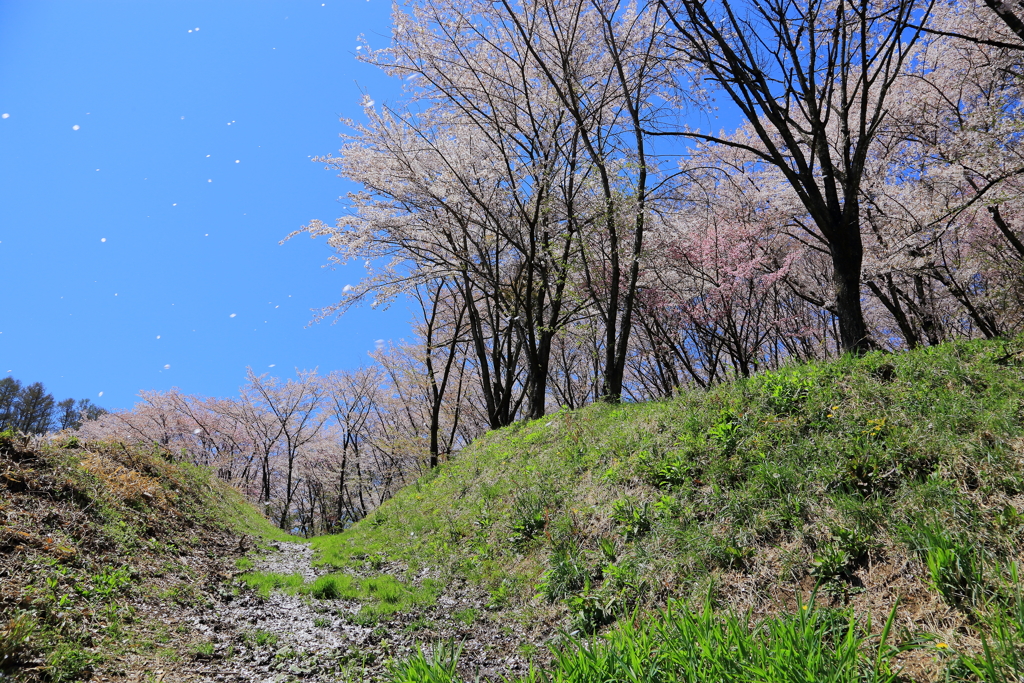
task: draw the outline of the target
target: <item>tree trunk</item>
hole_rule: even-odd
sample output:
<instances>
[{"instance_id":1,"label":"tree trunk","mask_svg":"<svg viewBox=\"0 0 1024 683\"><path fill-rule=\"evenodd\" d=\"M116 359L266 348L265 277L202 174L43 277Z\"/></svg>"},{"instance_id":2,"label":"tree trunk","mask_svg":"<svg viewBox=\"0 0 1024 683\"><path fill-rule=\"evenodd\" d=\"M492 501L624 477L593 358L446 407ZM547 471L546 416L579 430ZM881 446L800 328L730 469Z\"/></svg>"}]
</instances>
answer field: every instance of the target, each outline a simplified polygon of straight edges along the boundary
<instances>
[{"instance_id":1,"label":"tree trunk","mask_svg":"<svg viewBox=\"0 0 1024 683\"><path fill-rule=\"evenodd\" d=\"M855 229L846 229L829 241L833 270L832 276L835 293L835 313L838 320L841 351L847 353L862 354L875 348L875 343L870 339L864 319L861 301L861 282L863 251L858 225Z\"/></svg>"}]
</instances>

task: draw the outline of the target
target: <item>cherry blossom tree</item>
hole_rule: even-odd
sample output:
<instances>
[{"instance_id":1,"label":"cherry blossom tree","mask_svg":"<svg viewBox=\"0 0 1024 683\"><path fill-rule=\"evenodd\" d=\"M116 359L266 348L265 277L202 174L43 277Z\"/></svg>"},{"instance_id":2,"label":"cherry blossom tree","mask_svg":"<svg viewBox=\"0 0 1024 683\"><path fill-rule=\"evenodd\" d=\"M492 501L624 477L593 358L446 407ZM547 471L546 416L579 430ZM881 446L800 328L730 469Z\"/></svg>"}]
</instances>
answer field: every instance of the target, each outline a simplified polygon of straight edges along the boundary
<instances>
[{"instance_id":1,"label":"cherry blossom tree","mask_svg":"<svg viewBox=\"0 0 1024 683\"><path fill-rule=\"evenodd\" d=\"M934 0L776 0L738 5L726 0L713 4L659 0L678 32L677 48L703 67L713 81L746 118L754 134L753 144L690 130L678 131L684 137L730 146L740 145L750 154L779 171L794 190L807 214L803 226L810 238L827 246L831 259L832 299L844 351L862 351L873 347L860 302L863 258L862 187L867 161L878 134L888 119L895 88L922 33L916 22L927 21Z\"/></svg>"}]
</instances>

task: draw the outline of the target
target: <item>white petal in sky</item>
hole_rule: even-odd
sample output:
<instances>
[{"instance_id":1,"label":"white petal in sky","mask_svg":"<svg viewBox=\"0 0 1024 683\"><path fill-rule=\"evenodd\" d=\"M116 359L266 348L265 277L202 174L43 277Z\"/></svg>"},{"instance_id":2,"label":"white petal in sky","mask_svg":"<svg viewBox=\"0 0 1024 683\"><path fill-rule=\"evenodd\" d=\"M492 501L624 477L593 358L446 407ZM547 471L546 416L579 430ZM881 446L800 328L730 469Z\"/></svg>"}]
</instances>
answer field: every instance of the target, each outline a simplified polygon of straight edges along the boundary
<instances>
[{"instance_id":1,"label":"white petal in sky","mask_svg":"<svg viewBox=\"0 0 1024 683\"><path fill-rule=\"evenodd\" d=\"M158 341L161 337L161 335L157 335L156 338Z\"/></svg>"},{"instance_id":2,"label":"white petal in sky","mask_svg":"<svg viewBox=\"0 0 1024 683\"><path fill-rule=\"evenodd\" d=\"M348 293L355 290L354 286L346 284L343 289L343 293Z\"/></svg>"},{"instance_id":3,"label":"white petal in sky","mask_svg":"<svg viewBox=\"0 0 1024 683\"><path fill-rule=\"evenodd\" d=\"M9 118L9 113L2 113L4 114L0 115L0 118L5 119Z\"/></svg>"},{"instance_id":4,"label":"white petal in sky","mask_svg":"<svg viewBox=\"0 0 1024 683\"><path fill-rule=\"evenodd\" d=\"M228 317L232 318L236 317L237 314L233 313Z\"/></svg>"},{"instance_id":5,"label":"white petal in sky","mask_svg":"<svg viewBox=\"0 0 1024 683\"><path fill-rule=\"evenodd\" d=\"M173 202L172 206L176 206L178 204L174 203Z\"/></svg>"},{"instance_id":6,"label":"white petal in sky","mask_svg":"<svg viewBox=\"0 0 1024 683\"><path fill-rule=\"evenodd\" d=\"M98 397L102 397L104 393L105 392L101 391L98 393Z\"/></svg>"},{"instance_id":7,"label":"white petal in sky","mask_svg":"<svg viewBox=\"0 0 1024 683\"><path fill-rule=\"evenodd\" d=\"M240 163L240 160L235 160L236 165L238 163Z\"/></svg>"},{"instance_id":8,"label":"white petal in sky","mask_svg":"<svg viewBox=\"0 0 1024 683\"><path fill-rule=\"evenodd\" d=\"M74 130L76 131L80 129L80 125L76 124L72 126L72 130Z\"/></svg>"},{"instance_id":9,"label":"white petal in sky","mask_svg":"<svg viewBox=\"0 0 1024 683\"><path fill-rule=\"evenodd\" d=\"M212 179L208 179L207 183L208 181L208 183L212 183Z\"/></svg>"},{"instance_id":10,"label":"white petal in sky","mask_svg":"<svg viewBox=\"0 0 1024 683\"><path fill-rule=\"evenodd\" d=\"M271 364L267 367L271 368L275 367L276 364Z\"/></svg>"},{"instance_id":11,"label":"white petal in sky","mask_svg":"<svg viewBox=\"0 0 1024 683\"><path fill-rule=\"evenodd\" d=\"M106 238L101 238L101 242L106 242Z\"/></svg>"},{"instance_id":12,"label":"white petal in sky","mask_svg":"<svg viewBox=\"0 0 1024 683\"><path fill-rule=\"evenodd\" d=\"M170 369L170 365L168 364L166 364L163 366L165 370Z\"/></svg>"}]
</instances>

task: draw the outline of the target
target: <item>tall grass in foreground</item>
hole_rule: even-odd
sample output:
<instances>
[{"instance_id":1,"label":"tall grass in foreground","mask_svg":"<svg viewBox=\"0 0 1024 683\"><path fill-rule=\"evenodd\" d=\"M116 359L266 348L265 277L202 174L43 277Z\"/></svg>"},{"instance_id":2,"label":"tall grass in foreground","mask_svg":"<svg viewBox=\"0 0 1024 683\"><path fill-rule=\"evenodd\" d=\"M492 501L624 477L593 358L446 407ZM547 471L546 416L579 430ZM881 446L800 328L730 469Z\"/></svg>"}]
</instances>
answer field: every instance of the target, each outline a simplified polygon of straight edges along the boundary
<instances>
[{"instance_id":1,"label":"tall grass in foreground","mask_svg":"<svg viewBox=\"0 0 1024 683\"><path fill-rule=\"evenodd\" d=\"M1024 683L1024 592L1021 587L1017 564L1012 562L1009 566L1009 592L993 600L992 609L982 616L989 634L981 633L982 652L973 656L963 656L952 666L955 677L969 680L973 677L984 683Z\"/></svg>"},{"instance_id":2,"label":"tall grass in foreground","mask_svg":"<svg viewBox=\"0 0 1024 683\"><path fill-rule=\"evenodd\" d=\"M709 599L698 612L674 602L650 620L621 620L619 626L604 636L590 639L570 635L552 652L554 657L550 670L534 669L524 678L506 678L509 683L722 683L888 683L899 678L891 665L893 656L920 643L894 647L887 642L895 614L895 607L879 634L870 634L870 623L862 626L849 610L817 609L812 605L802 605L796 614L770 618L751 624L748 616L715 614ZM393 668L391 683L458 683L453 657L459 654L446 645L435 656L419 655Z\"/></svg>"}]
</instances>

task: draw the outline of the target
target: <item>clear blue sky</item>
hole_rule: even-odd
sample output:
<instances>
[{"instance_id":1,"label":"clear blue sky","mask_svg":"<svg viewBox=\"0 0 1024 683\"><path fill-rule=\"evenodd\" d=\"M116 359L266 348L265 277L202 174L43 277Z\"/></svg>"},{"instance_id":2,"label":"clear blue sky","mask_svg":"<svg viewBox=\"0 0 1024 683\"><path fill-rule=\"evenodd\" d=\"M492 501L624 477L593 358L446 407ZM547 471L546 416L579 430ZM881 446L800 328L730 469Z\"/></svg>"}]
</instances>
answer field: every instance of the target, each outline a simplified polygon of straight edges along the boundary
<instances>
[{"instance_id":1,"label":"clear blue sky","mask_svg":"<svg viewBox=\"0 0 1024 683\"><path fill-rule=\"evenodd\" d=\"M331 252L324 241L300 237L281 246L277 241L312 218L332 220L345 210L338 199L353 188L308 158L339 149L340 116L361 117L360 96L365 89L379 102L397 97L397 85L355 59L358 34L379 45L388 40L390 4L387 0L265 1L88 1L0 0L0 195L0 376L43 382L56 398L89 398L108 409L130 408L139 389L170 389L215 396L235 395L248 367L281 375L318 366L323 371L360 366L377 339L397 339L407 334L410 312L400 305L386 312L356 309L336 325L308 325L315 309L339 300L343 286L358 280L362 267L332 271L321 267Z\"/></svg>"}]
</instances>

